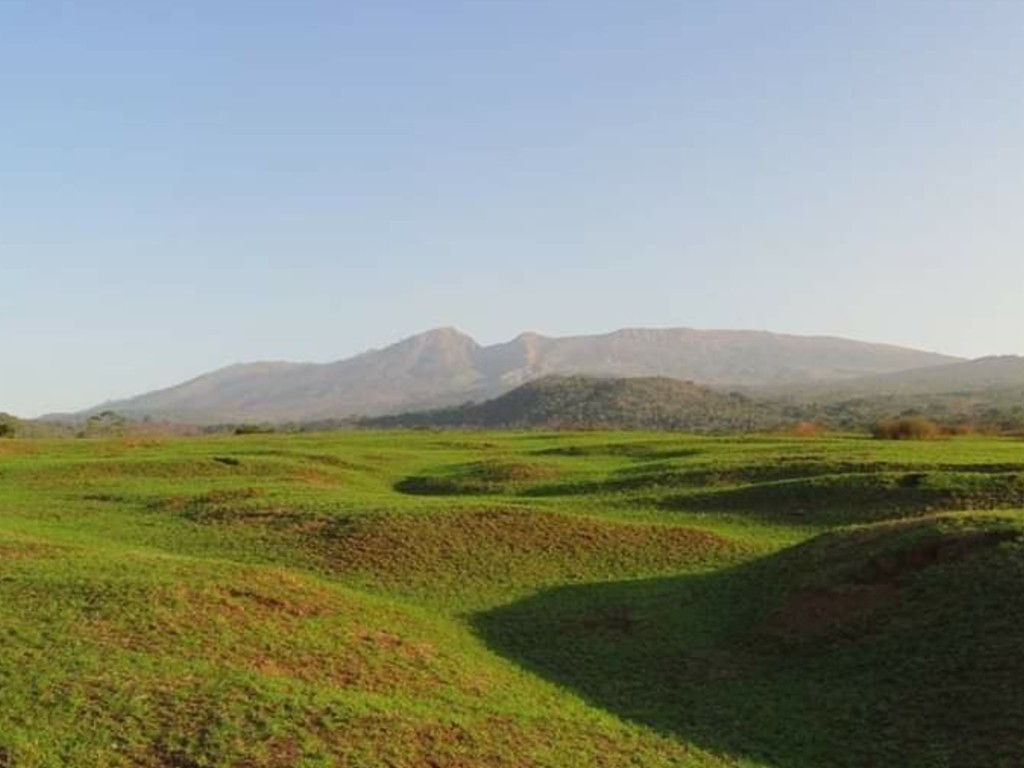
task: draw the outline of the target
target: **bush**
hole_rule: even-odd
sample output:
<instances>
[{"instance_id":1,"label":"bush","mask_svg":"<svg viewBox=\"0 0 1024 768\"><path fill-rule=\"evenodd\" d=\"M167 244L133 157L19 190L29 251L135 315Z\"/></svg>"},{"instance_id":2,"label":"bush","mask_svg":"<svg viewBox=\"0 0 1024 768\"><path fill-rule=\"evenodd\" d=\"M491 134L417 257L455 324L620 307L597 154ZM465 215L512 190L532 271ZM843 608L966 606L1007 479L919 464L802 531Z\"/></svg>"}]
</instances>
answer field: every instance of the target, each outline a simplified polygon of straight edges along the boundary
<instances>
[{"instance_id":1,"label":"bush","mask_svg":"<svg viewBox=\"0 0 1024 768\"><path fill-rule=\"evenodd\" d=\"M0 438L9 437L14 437L18 429L18 420L14 417L5 413L0 413Z\"/></svg>"},{"instance_id":2,"label":"bush","mask_svg":"<svg viewBox=\"0 0 1024 768\"><path fill-rule=\"evenodd\" d=\"M912 440L933 439L939 437L943 431L937 423L923 417L913 416L887 419L876 424L872 430L873 436L877 439L902 440Z\"/></svg>"},{"instance_id":3,"label":"bush","mask_svg":"<svg viewBox=\"0 0 1024 768\"><path fill-rule=\"evenodd\" d=\"M236 426L233 431L235 435L255 435L272 434L276 432L273 426L266 424L242 424Z\"/></svg>"}]
</instances>

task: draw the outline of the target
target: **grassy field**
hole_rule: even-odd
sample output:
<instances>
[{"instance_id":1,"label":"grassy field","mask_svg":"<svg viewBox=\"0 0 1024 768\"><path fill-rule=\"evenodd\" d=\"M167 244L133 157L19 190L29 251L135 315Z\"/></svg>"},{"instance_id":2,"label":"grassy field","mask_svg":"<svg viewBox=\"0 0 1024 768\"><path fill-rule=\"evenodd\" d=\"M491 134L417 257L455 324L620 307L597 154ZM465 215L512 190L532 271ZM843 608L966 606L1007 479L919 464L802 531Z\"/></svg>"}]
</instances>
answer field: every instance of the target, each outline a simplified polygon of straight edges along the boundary
<instances>
[{"instance_id":1,"label":"grassy field","mask_svg":"<svg viewBox=\"0 0 1024 768\"><path fill-rule=\"evenodd\" d=\"M394 766L594 766L995 768L1024 765L1024 512L1024 442L990 437L892 443L864 438L702 437L636 433L354 432L312 435L257 435L180 439L0 441L0 766Z\"/></svg>"}]
</instances>

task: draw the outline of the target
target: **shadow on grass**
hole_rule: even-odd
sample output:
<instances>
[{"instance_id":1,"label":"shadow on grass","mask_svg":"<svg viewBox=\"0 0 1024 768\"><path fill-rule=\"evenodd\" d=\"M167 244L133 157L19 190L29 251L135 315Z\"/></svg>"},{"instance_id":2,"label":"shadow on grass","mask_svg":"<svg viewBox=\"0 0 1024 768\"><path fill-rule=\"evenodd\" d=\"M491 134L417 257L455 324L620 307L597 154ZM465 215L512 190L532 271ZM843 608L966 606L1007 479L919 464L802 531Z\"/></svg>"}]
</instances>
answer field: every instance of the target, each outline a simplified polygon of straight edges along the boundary
<instances>
[{"instance_id":1,"label":"shadow on grass","mask_svg":"<svg viewBox=\"0 0 1024 768\"><path fill-rule=\"evenodd\" d=\"M745 513L771 521L828 525L849 525L921 516L937 512L967 509L1011 509L1024 507L1024 472L996 473L986 472L914 471L839 474L772 482L665 497L659 505L668 510Z\"/></svg>"},{"instance_id":2,"label":"shadow on grass","mask_svg":"<svg viewBox=\"0 0 1024 768\"><path fill-rule=\"evenodd\" d=\"M649 465L622 469L605 478L568 477L554 479L559 471L543 465L474 463L447 469L442 473L404 477L393 486L397 492L413 495L504 495L526 498L619 494L631 501L640 493L648 503L667 511L738 515L789 524L825 526L848 525L918 517L938 512L967 509L1011 509L1024 507L1024 473L1017 464L985 466L939 467L877 463L818 463L796 462L775 465L688 469L657 461Z\"/></svg>"},{"instance_id":3,"label":"shadow on grass","mask_svg":"<svg viewBox=\"0 0 1024 768\"><path fill-rule=\"evenodd\" d=\"M973 550L964 548L963 561L906 573L885 586L834 583L823 592L807 591L815 566L835 553L812 542L754 563L713 574L558 588L473 617L475 629L490 648L545 678L577 692L596 706L709 750L779 768L893 766L912 768L1024 767L1024 662L1021 657L1024 572L1019 555L1013 562L1013 578L1006 578L1006 558L969 556ZM849 545L840 540L838 552L849 553ZM833 605L820 607L824 594Z\"/></svg>"}]
</instances>

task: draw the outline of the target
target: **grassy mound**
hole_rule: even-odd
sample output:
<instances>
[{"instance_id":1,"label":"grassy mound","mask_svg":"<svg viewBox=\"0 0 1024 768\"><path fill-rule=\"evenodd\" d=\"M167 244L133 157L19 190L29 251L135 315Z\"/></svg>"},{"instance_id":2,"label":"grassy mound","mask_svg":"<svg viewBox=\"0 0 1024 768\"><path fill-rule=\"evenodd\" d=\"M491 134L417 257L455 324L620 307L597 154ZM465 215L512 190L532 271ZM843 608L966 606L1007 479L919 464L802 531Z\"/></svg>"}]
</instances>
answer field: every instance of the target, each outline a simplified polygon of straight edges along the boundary
<instances>
[{"instance_id":1,"label":"grassy mound","mask_svg":"<svg viewBox=\"0 0 1024 768\"><path fill-rule=\"evenodd\" d=\"M5 706L0 709L0 754L3 764L22 768L136 766L147 767L385 765L407 768L429 765L559 766L579 759L596 766L719 764L694 750L598 713L489 654L458 623L288 571L133 552L38 546L4 537L0 570L0 681Z\"/></svg>"},{"instance_id":2,"label":"grassy mound","mask_svg":"<svg viewBox=\"0 0 1024 768\"><path fill-rule=\"evenodd\" d=\"M710 575L560 589L478 616L478 629L493 647L615 712L711 748L783 768L882 765L925 767L1020 766L1024 733L1024 623L1024 525L1019 517L959 516L827 533L795 548L739 568Z\"/></svg>"},{"instance_id":3,"label":"grassy mound","mask_svg":"<svg viewBox=\"0 0 1024 768\"><path fill-rule=\"evenodd\" d=\"M492 459L444 468L435 473L410 476L395 484L395 490L408 494L437 495L467 495L513 493L530 484L557 478L560 473L557 466L537 462Z\"/></svg>"},{"instance_id":4,"label":"grassy mound","mask_svg":"<svg viewBox=\"0 0 1024 768\"><path fill-rule=\"evenodd\" d=\"M702 448L681 448L665 441L641 441L635 439L629 442L572 443L538 450L535 454L543 456L586 457L619 456L644 460L653 459L689 458L706 453Z\"/></svg>"},{"instance_id":5,"label":"grassy mound","mask_svg":"<svg viewBox=\"0 0 1024 768\"><path fill-rule=\"evenodd\" d=\"M902 465L879 462L861 463L822 461L747 462L717 465L691 465L668 460L652 460L618 468L601 477L588 479L568 478L563 482L548 483L525 490L525 495L565 495L620 494L632 497L639 493L649 495L678 490L707 492L708 497L743 486L771 483L779 481L812 479L827 475L855 473L869 474L893 470L912 470L915 465Z\"/></svg>"},{"instance_id":6,"label":"grassy mound","mask_svg":"<svg viewBox=\"0 0 1024 768\"><path fill-rule=\"evenodd\" d=\"M955 510L1011 509L1024 506L1024 472L960 471L925 469L896 472L886 471L812 476L695 493L669 498L662 503L668 509L743 512L771 519L838 525L869 522Z\"/></svg>"},{"instance_id":7,"label":"grassy mound","mask_svg":"<svg viewBox=\"0 0 1024 768\"><path fill-rule=\"evenodd\" d=\"M484 604L540 587L564 582L589 581L709 568L731 561L742 555L740 548L725 538L694 529L660 525L623 523L542 511L502 508L490 508L467 511L436 512L429 514L366 514L322 523L310 534L310 547L334 574L343 576L367 587L457 606Z\"/></svg>"},{"instance_id":8,"label":"grassy mound","mask_svg":"<svg viewBox=\"0 0 1024 768\"><path fill-rule=\"evenodd\" d=\"M738 438L587 432L473 433L355 431L320 435L213 436L186 440L2 441L0 473L0 766L47 768L61 766L437 766L647 766L984 768L1021 765L1022 615L1024 560L1017 516L1007 512L928 518L926 509L1022 505L1020 441L970 438L902 443L851 437L796 439L769 435ZM440 493L398 493L402 477L447 481ZM894 522L837 530L836 523L894 518Z\"/></svg>"}]
</instances>

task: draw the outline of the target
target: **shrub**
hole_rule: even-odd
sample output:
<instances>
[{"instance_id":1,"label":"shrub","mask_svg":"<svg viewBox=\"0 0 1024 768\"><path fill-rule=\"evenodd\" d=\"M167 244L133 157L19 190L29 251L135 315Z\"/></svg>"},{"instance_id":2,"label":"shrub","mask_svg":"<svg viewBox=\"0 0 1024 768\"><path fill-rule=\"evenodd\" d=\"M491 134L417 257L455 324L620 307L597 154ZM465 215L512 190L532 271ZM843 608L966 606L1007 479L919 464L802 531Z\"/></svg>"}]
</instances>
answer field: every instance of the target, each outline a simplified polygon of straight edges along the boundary
<instances>
[{"instance_id":1,"label":"shrub","mask_svg":"<svg viewBox=\"0 0 1024 768\"><path fill-rule=\"evenodd\" d=\"M273 426L266 424L242 424L236 426L233 431L235 435L253 435L272 434L276 431Z\"/></svg>"},{"instance_id":2,"label":"shrub","mask_svg":"<svg viewBox=\"0 0 1024 768\"><path fill-rule=\"evenodd\" d=\"M872 434L876 439L905 440L915 439L917 440L938 438L942 433L940 426L931 420L918 416L885 419L876 424L872 430Z\"/></svg>"},{"instance_id":3,"label":"shrub","mask_svg":"<svg viewBox=\"0 0 1024 768\"><path fill-rule=\"evenodd\" d=\"M0 438L7 437L14 437L18 429L18 420L14 417L8 414L0 412Z\"/></svg>"}]
</instances>

